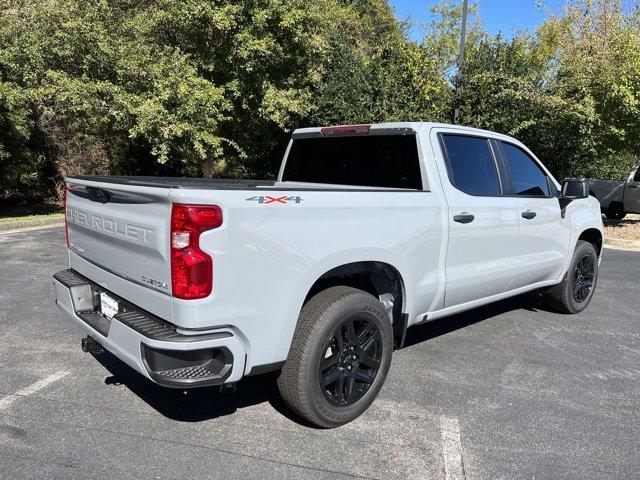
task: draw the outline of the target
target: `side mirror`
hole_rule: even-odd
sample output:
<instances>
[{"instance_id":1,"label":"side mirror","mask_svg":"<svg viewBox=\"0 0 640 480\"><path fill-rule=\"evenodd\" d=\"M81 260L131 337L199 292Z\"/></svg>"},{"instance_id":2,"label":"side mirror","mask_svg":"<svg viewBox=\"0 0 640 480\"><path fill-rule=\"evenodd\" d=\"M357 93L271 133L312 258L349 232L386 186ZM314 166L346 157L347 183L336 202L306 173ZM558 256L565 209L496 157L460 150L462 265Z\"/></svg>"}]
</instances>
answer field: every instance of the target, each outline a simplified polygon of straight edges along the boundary
<instances>
[{"instance_id":1,"label":"side mirror","mask_svg":"<svg viewBox=\"0 0 640 480\"><path fill-rule=\"evenodd\" d=\"M585 179L568 178L563 181L562 186L562 196L567 198L574 199L580 199L589 197L589 191L587 183Z\"/></svg>"}]
</instances>

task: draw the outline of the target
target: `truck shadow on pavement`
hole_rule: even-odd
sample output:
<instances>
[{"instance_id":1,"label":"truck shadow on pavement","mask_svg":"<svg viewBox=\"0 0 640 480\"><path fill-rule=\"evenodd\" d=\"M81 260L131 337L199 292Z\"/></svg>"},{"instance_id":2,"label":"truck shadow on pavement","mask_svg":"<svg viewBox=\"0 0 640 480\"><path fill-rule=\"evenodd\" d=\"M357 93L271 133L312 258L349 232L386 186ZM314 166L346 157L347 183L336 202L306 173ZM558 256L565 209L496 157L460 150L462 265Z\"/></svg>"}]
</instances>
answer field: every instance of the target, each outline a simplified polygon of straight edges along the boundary
<instances>
[{"instance_id":1,"label":"truck shadow on pavement","mask_svg":"<svg viewBox=\"0 0 640 480\"><path fill-rule=\"evenodd\" d=\"M539 293L535 292L531 292L480 307L447 317L427 322L410 327L407 331L404 347L408 347L465 327L511 311L522 309L530 311L542 311L555 313L544 304Z\"/></svg>"},{"instance_id":2,"label":"truck shadow on pavement","mask_svg":"<svg viewBox=\"0 0 640 480\"><path fill-rule=\"evenodd\" d=\"M93 356L112 374L105 379L105 384L115 386L124 386L164 416L170 419L183 422L199 422L234 414L239 409L267 402L275 409L297 423L307 424L288 409L280 397L276 382L279 372L275 372L247 377L237 384L237 390L224 394L218 386L206 387L182 390L162 387L145 378L109 352L105 352Z\"/></svg>"},{"instance_id":3,"label":"truck shadow on pavement","mask_svg":"<svg viewBox=\"0 0 640 480\"><path fill-rule=\"evenodd\" d=\"M124 386L164 416L170 419L183 422L199 422L234 414L239 409L267 402L277 411L296 423L313 428L317 428L300 418L285 405L280 396L276 383L279 372L275 372L247 377L237 384L237 391L223 394L218 387L207 387L184 390L178 390L162 387L143 377L107 351L93 356L112 374L105 379L105 384L113 386ZM526 294L448 317L412 327L408 330L405 344L406 348L450 332L504 313L519 309L536 310L547 310L536 294Z\"/></svg>"}]
</instances>

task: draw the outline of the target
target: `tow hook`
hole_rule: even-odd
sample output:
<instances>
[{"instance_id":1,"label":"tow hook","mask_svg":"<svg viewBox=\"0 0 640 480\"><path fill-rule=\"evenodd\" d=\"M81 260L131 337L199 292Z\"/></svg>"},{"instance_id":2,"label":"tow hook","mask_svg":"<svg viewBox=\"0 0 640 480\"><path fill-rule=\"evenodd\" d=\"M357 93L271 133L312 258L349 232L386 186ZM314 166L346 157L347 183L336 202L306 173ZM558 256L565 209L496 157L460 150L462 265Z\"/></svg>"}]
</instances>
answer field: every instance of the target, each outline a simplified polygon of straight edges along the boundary
<instances>
[{"instance_id":1,"label":"tow hook","mask_svg":"<svg viewBox=\"0 0 640 480\"><path fill-rule=\"evenodd\" d=\"M236 383L228 383L220 385L220 393L224 394L233 393L236 391Z\"/></svg>"},{"instance_id":2,"label":"tow hook","mask_svg":"<svg viewBox=\"0 0 640 480\"><path fill-rule=\"evenodd\" d=\"M103 353L104 351L103 347L93 338L90 335L82 339L81 344L82 351L86 353L97 354Z\"/></svg>"}]
</instances>

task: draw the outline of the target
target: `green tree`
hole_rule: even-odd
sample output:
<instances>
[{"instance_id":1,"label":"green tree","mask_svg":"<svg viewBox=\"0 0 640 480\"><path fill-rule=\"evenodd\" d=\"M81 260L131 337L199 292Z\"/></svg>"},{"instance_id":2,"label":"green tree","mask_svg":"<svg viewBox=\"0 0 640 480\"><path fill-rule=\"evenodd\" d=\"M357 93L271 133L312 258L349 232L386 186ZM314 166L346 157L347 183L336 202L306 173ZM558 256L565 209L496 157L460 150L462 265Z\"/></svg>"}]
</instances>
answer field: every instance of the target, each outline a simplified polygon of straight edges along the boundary
<instances>
[{"instance_id":1,"label":"green tree","mask_svg":"<svg viewBox=\"0 0 640 480\"><path fill-rule=\"evenodd\" d=\"M570 3L564 16L551 18L540 27L539 35L542 41L553 47L553 62L555 77L555 90L570 104L570 108L581 108L589 118L589 125L576 133L577 140L587 152L579 162L572 165L572 171L584 176L625 177L632 158L640 155L640 7L626 15L619 0L575 0Z\"/></svg>"},{"instance_id":2,"label":"green tree","mask_svg":"<svg viewBox=\"0 0 640 480\"><path fill-rule=\"evenodd\" d=\"M312 116L307 120L309 124L361 123L394 121L445 120L450 89L445 79L439 74L435 60L424 47L408 40L406 32L407 26L396 19L387 1L371 0L349 3L343 10L331 36L329 60L321 87L314 94Z\"/></svg>"},{"instance_id":3,"label":"green tree","mask_svg":"<svg viewBox=\"0 0 640 480\"><path fill-rule=\"evenodd\" d=\"M321 80L323 48L321 6L298 0L276 0L244 2L164 1L141 4L135 1L101 2L55 0L45 3L27 0L4 3L0 17L0 79L20 87L42 143L36 149L60 174L93 172L142 173L171 172L193 175L210 174L247 174L257 167L246 158L268 152L275 136L310 111L310 89Z\"/></svg>"},{"instance_id":4,"label":"green tree","mask_svg":"<svg viewBox=\"0 0 640 480\"><path fill-rule=\"evenodd\" d=\"M529 145L560 176L621 176L640 153L640 8L625 12L619 0L572 0L564 14L549 17L535 33L520 32L510 39L486 34L475 13L478 7L472 3L465 67L458 73L456 66L461 10L459 1L447 0L434 7L435 18L421 44L408 39L406 25L396 19L387 0L159 0L154 2L90 0L7 0L0 4L0 190L4 195L25 192L51 194L64 175L82 173L159 174L265 177L274 175L291 130L299 126L403 120L449 121L455 105L460 107L462 123L515 135ZM463 88L459 99L454 92L459 83Z\"/></svg>"}]
</instances>

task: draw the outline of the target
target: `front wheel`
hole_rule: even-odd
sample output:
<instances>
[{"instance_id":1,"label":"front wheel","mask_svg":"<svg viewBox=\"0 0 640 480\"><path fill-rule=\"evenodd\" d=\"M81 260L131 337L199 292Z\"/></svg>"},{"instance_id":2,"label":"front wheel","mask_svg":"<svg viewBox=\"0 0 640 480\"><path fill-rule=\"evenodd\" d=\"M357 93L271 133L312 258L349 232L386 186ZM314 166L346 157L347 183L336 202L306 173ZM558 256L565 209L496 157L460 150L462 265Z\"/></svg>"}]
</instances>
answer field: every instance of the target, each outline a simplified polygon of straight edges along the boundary
<instances>
[{"instance_id":1,"label":"front wheel","mask_svg":"<svg viewBox=\"0 0 640 480\"><path fill-rule=\"evenodd\" d=\"M338 286L322 291L306 303L301 312L288 358L277 382L283 398L290 408L308 421L320 427L331 428L346 424L361 415L373 402L384 382L390 365L393 346L393 333L390 319L382 303L369 293L347 286Z\"/></svg>"},{"instance_id":2,"label":"front wheel","mask_svg":"<svg viewBox=\"0 0 640 480\"><path fill-rule=\"evenodd\" d=\"M598 273L598 257L594 245L589 242L578 240L570 266L561 283L550 288L546 293L545 298L549 306L558 312L573 314L583 311L589 304L593 296L597 281Z\"/></svg>"}]
</instances>

